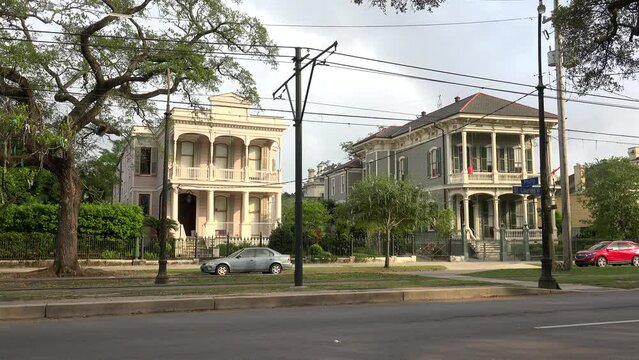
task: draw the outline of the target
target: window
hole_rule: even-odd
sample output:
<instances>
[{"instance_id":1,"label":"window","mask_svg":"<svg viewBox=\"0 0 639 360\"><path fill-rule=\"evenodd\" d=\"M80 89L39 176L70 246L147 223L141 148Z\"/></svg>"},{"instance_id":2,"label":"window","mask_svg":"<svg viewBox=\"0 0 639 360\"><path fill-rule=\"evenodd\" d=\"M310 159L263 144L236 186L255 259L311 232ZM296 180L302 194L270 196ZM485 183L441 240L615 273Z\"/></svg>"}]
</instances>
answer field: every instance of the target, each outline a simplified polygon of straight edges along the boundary
<instances>
[{"instance_id":1,"label":"window","mask_svg":"<svg viewBox=\"0 0 639 360\"><path fill-rule=\"evenodd\" d=\"M428 154L428 159L429 177L433 178L441 176L441 148L432 148Z\"/></svg>"},{"instance_id":2,"label":"window","mask_svg":"<svg viewBox=\"0 0 639 360\"><path fill-rule=\"evenodd\" d=\"M342 194L346 192L346 179L345 175L341 175L340 180L341 186L340 186Z\"/></svg>"},{"instance_id":3,"label":"window","mask_svg":"<svg viewBox=\"0 0 639 360\"><path fill-rule=\"evenodd\" d=\"M374 170L374 161L372 160L368 162L367 167L367 172L368 176L372 176L376 175L376 172Z\"/></svg>"},{"instance_id":4,"label":"window","mask_svg":"<svg viewBox=\"0 0 639 360\"><path fill-rule=\"evenodd\" d=\"M333 196L335 195L335 178L331 178L330 181L330 195Z\"/></svg>"},{"instance_id":5,"label":"window","mask_svg":"<svg viewBox=\"0 0 639 360\"><path fill-rule=\"evenodd\" d=\"M192 142L184 141L186 142L181 142L180 159L180 166L183 167L193 167L194 165L194 143Z\"/></svg>"},{"instance_id":6,"label":"window","mask_svg":"<svg viewBox=\"0 0 639 360\"><path fill-rule=\"evenodd\" d=\"M513 148L514 156L514 169L518 171L519 172L521 172L523 163L521 147L517 146Z\"/></svg>"},{"instance_id":7,"label":"window","mask_svg":"<svg viewBox=\"0 0 639 360\"><path fill-rule=\"evenodd\" d=\"M144 216L148 216L150 213L151 198L150 194L139 194L138 199L138 205L142 208Z\"/></svg>"},{"instance_id":8,"label":"window","mask_svg":"<svg viewBox=\"0 0 639 360\"><path fill-rule=\"evenodd\" d=\"M145 147L136 148L136 156L135 160L136 164L136 175L155 175L157 168L157 148Z\"/></svg>"},{"instance_id":9,"label":"window","mask_svg":"<svg viewBox=\"0 0 639 360\"><path fill-rule=\"evenodd\" d=\"M223 196L216 196L214 200L214 216L216 228L216 236L223 236L227 235L228 231L229 224L227 222L227 198Z\"/></svg>"},{"instance_id":10,"label":"window","mask_svg":"<svg viewBox=\"0 0 639 360\"><path fill-rule=\"evenodd\" d=\"M534 172L533 157L533 151L532 147L528 147L530 148L526 148L526 169L528 173L532 173Z\"/></svg>"},{"instance_id":11,"label":"window","mask_svg":"<svg viewBox=\"0 0 639 360\"><path fill-rule=\"evenodd\" d=\"M261 207L261 199L256 197L250 197L249 200L249 210L248 208L249 217L248 221L252 224L259 223L261 219L260 209Z\"/></svg>"},{"instance_id":12,"label":"window","mask_svg":"<svg viewBox=\"0 0 639 360\"><path fill-rule=\"evenodd\" d=\"M255 249L255 257L271 257L275 255L270 251L266 249Z\"/></svg>"},{"instance_id":13,"label":"window","mask_svg":"<svg viewBox=\"0 0 639 360\"><path fill-rule=\"evenodd\" d=\"M486 156L486 171L491 172L492 172L493 163L492 154L492 146L490 145L486 146L485 145L484 149Z\"/></svg>"},{"instance_id":14,"label":"window","mask_svg":"<svg viewBox=\"0 0 639 360\"><path fill-rule=\"evenodd\" d=\"M253 146L249 146L248 151L248 157L249 155L248 163L249 169L258 171L261 170L262 158L262 149L261 147L252 145Z\"/></svg>"},{"instance_id":15,"label":"window","mask_svg":"<svg viewBox=\"0 0 639 360\"><path fill-rule=\"evenodd\" d=\"M227 169L228 167L228 145L224 144L215 144L214 153L215 151L214 158L215 156L214 163L215 167L221 169Z\"/></svg>"},{"instance_id":16,"label":"window","mask_svg":"<svg viewBox=\"0 0 639 360\"><path fill-rule=\"evenodd\" d=\"M407 158L403 157L401 157L398 162L398 179L401 180L405 180L407 175Z\"/></svg>"}]
</instances>

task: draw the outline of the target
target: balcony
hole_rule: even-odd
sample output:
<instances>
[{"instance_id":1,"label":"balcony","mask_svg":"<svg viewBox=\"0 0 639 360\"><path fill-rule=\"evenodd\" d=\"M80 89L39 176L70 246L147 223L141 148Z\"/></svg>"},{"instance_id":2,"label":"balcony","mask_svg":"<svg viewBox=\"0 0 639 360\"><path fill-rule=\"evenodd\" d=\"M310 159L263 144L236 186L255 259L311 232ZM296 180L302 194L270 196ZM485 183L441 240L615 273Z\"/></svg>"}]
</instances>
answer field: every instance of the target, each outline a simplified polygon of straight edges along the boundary
<instances>
[{"instance_id":1,"label":"balcony","mask_svg":"<svg viewBox=\"0 0 639 360\"><path fill-rule=\"evenodd\" d=\"M189 167L183 167L178 165L173 168L172 175L172 179L177 180L215 181L249 182L266 183L278 183L280 180L280 171L268 171L246 170L242 168L238 169L218 169L211 166Z\"/></svg>"},{"instance_id":2,"label":"balcony","mask_svg":"<svg viewBox=\"0 0 639 360\"><path fill-rule=\"evenodd\" d=\"M489 172L476 172L469 175L462 173L453 173L449 175L449 184L456 184L510 184L515 185L519 184L522 179L522 173L498 173L495 175ZM529 173L524 177L531 177L538 176L538 174Z\"/></svg>"}]
</instances>

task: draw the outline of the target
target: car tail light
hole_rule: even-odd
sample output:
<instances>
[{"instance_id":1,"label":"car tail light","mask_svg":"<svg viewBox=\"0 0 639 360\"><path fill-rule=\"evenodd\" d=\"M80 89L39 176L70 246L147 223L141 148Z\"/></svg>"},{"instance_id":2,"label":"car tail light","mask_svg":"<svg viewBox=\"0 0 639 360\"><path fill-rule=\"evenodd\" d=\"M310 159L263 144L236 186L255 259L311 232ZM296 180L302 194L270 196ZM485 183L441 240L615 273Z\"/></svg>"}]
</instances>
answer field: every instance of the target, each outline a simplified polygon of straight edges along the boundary
<instances>
[{"instance_id":1,"label":"car tail light","mask_svg":"<svg viewBox=\"0 0 639 360\"><path fill-rule=\"evenodd\" d=\"M291 263L291 258L289 255L288 260L288 262Z\"/></svg>"}]
</instances>

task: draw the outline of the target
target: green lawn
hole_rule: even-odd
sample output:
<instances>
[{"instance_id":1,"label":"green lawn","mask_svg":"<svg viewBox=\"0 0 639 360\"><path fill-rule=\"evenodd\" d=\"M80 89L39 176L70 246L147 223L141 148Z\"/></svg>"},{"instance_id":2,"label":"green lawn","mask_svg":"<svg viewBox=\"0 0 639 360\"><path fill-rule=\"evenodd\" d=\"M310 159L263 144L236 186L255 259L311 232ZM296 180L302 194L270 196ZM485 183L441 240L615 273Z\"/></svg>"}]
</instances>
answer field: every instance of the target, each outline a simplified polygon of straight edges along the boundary
<instances>
[{"instance_id":1,"label":"green lawn","mask_svg":"<svg viewBox=\"0 0 639 360\"><path fill-rule=\"evenodd\" d=\"M552 274L559 284L567 283L614 288L631 289L639 288L639 268L627 266L601 268L591 267L581 268L575 267L569 271L557 271ZM538 281L541 269L512 269L510 270L495 270L470 273L463 275L474 277L495 278L528 281Z\"/></svg>"},{"instance_id":2,"label":"green lawn","mask_svg":"<svg viewBox=\"0 0 639 360\"><path fill-rule=\"evenodd\" d=\"M197 270L169 271L170 284L156 287L153 283L155 274L139 272L125 276L97 278L51 279L10 279L0 280L0 287L6 291L0 291L0 301L50 299L115 297L126 296L191 295L209 294L214 295L245 294L260 294L276 292L301 291L293 287L294 271L288 271L280 275L256 274L233 274L226 276L214 276L202 273ZM304 283L305 287L302 291L360 289L382 289L404 287L439 287L481 285L489 285L470 279L466 281L441 279L402 273L408 271L439 270L440 267L419 266L401 267L391 268L391 272L380 267L345 267L309 268L304 271Z\"/></svg>"}]
</instances>

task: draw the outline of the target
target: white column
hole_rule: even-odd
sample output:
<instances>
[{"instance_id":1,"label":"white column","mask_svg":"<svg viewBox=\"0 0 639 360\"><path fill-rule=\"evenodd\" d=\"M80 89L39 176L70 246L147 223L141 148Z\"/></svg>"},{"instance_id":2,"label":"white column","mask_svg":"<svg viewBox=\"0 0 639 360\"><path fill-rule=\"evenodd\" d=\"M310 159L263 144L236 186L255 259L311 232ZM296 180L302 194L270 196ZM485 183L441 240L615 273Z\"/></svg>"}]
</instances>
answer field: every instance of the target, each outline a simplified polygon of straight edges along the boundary
<instances>
[{"instance_id":1,"label":"white column","mask_svg":"<svg viewBox=\"0 0 639 360\"><path fill-rule=\"evenodd\" d=\"M474 200L473 205L473 213L474 217L473 228L473 232L476 237L479 233L478 228L479 230L479 204L476 196L475 202Z\"/></svg>"},{"instance_id":2,"label":"white column","mask_svg":"<svg viewBox=\"0 0 639 360\"><path fill-rule=\"evenodd\" d=\"M533 212L534 216L533 223L533 227L534 229L538 229L539 228L539 224L538 205L538 199L539 198L535 197L533 199Z\"/></svg>"},{"instance_id":3,"label":"white column","mask_svg":"<svg viewBox=\"0 0 639 360\"><path fill-rule=\"evenodd\" d=\"M495 131L491 132L491 148L492 164L493 182L498 182L497 165L498 167L497 154L497 143L496 139L497 135Z\"/></svg>"},{"instance_id":4,"label":"white column","mask_svg":"<svg viewBox=\"0 0 639 360\"><path fill-rule=\"evenodd\" d=\"M214 166L213 168L214 160L214 137L212 134L210 142L210 150L208 166L208 179L213 181L214 177Z\"/></svg>"},{"instance_id":5,"label":"white column","mask_svg":"<svg viewBox=\"0 0 639 360\"><path fill-rule=\"evenodd\" d=\"M497 239L499 238L499 232L500 226L499 217L500 219L499 212L499 199L497 195L496 194L493 198L493 218L494 222L493 226L494 230L494 238Z\"/></svg>"},{"instance_id":6,"label":"white column","mask_svg":"<svg viewBox=\"0 0 639 360\"><path fill-rule=\"evenodd\" d=\"M248 181L249 177L248 170L248 155L249 143L245 137L244 150L244 161L242 162L243 166L244 174L244 181Z\"/></svg>"},{"instance_id":7,"label":"white column","mask_svg":"<svg viewBox=\"0 0 639 360\"><path fill-rule=\"evenodd\" d=\"M178 221L178 194L179 190L176 188L171 188L171 203L172 207L171 214L171 219Z\"/></svg>"},{"instance_id":8,"label":"white column","mask_svg":"<svg viewBox=\"0 0 639 360\"><path fill-rule=\"evenodd\" d=\"M462 231L464 231L468 228L470 227L469 220L469 199L468 195L465 194L463 197L463 210L464 222L463 220L464 225Z\"/></svg>"},{"instance_id":9,"label":"white column","mask_svg":"<svg viewBox=\"0 0 639 360\"><path fill-rule=\"evenodd\" d=\"M521 154L522 168L521 166L522 172L522 178L526 178L527 169L526 168L526 153L525 144L525 136L524 134L520 134L520 142Z\"/></svg>"},{"instance_id":10,"label":"white column","mask_svg":"<svg viewBox=\"0 0 639 360\"><path fill-rule=\"evenodd\" d=\"M281 203L281 193L275 193L274 195L274 199L275 215L273 220L274 220L276 224L281 222L281 210L282 212Z\"/></svg>"},{"instance_id":11,"label":"white column","mask_svg":"<svg viewBox=\"0 0 639 360\"><path fill-rule=\"evenodd\" d=\"M250 192L246 191L242 193L242 205L241 214L242 212L241 221L241 236L245 238L250 237L251 233L251 225L248 221L249 213L249 193Z\"/></svg>"},{"instance_id":12,"label":"white column","mask_svg":"<svg viewBox=\"0 0 639 360\"><path fill-rule=\"evenodd\" d=\"M528 202L527 195L523 195L522 203L523 209L522 213L523 215L522 226L526 224L530 226L530 224L528 224Z\"/></svg>"},{"instance_id":13,"label":"white column","mask_svg":"<svg viewBox=\"0 0 639 360\"><path fill-rule=\"evenodd\" d=\"M466 131L462 131L461 135L462 137L462 168L463 180L465 184L468 180L468 164L467 143L467 135ZM467 221L467 218L464 219Z\"/></svg>"},{"instance_id":14,"label":"white column","mask_svg":"<svg viewBox=\"0 0 639 360\"><path fill-rule=\"evenodd\" d=\"M206 218L205 231L204 236L214 236L215 229L214 206L214 202L215 194L214 190L208 190L207 193L207 209Z\"/></svg>"},{"instance_id":15,"label":"white column","mask_svg":"<svg viewBox=\"0 0 639 360\"><path fill-rule=\"evenodd\" d=\"M449 133L445 133L445 142L446 144L444 153L446 154L445 158L442 159L443 165L444 183L447 184L449 183L449 174L451 173L450 169L451 165L451 161L450 160L452 156L451 151L451 138ZM447 202L450 199L446 199Z\"/></svg>"}]
</instances>

